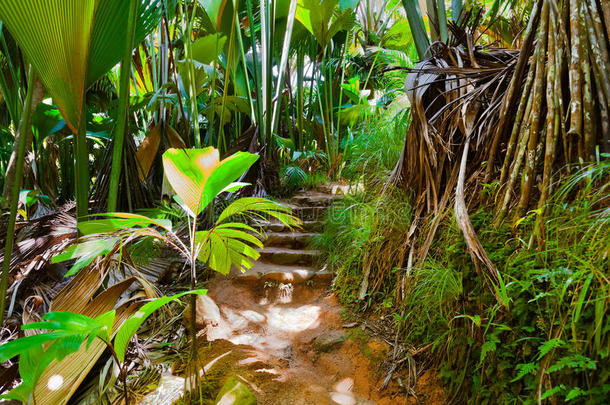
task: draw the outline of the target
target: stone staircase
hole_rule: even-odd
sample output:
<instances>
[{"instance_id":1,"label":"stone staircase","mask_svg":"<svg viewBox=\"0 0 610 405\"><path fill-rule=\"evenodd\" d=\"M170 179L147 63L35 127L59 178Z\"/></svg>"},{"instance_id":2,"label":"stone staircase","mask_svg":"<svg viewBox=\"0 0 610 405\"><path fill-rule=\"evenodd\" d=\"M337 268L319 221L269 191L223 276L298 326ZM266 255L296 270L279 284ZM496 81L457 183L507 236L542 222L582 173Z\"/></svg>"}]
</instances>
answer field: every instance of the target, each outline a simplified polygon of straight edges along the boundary
<instances>
[{"instance_id":1,"label":"stone staircase","mask_svg":"<svg viewBox=\"0 0 610 405\"><path fill-rule=\"evenodd\" d=\"M254 224L262 230L265 236L264 249L258 249L261 255L259 259L248 271L235 275L239 279L251 281L259 280L264 282L271 281L295 284L314 279L332 279L332 273L317 266L318 251L310 248L310 242L321 230L326 211L337 196L330 190L297 194L282 203L292 209L292 214L302 220L302 228L291 229L278 222L261 222Z\"/></svg>"},{"instance_id":2,"label":"stone staircase","mask_svg":"<svg viewBox=\"0 0 610 405\"><path fill-rule=\"evenodd\" d=\"M258 223L259 227L265 231L266 238L260 259L245 274L234 268L229 277L217 273L206 285L208 291L205 296L197 296L197 328L206 335L200 346L200 359L205 359L206 379L225 387L237 379L246 385L245 392L256 395L258 405L352 404L357 405L398 404L394 393L391 398L379 393L377 380L371 375L378 366L371 359L386 358L388 350L381 340L374 344L359 333L350 338L342 316L343 310L335 296L328 291L332 273L318 267L317 251L311 249L309 242L321 229L324 214L334 199L340 197L329 191L296 195L283 203L293 207L294 213L304 219L303 228L291 230L276 222ZM147 397L141 405L173 403L180 396L185 385L185 378L164 374L158 389ZM239 399L231 389L231 400L225 403L225 396L216 400L216 404L256 403Z\"/></svg>"}]
</instances>

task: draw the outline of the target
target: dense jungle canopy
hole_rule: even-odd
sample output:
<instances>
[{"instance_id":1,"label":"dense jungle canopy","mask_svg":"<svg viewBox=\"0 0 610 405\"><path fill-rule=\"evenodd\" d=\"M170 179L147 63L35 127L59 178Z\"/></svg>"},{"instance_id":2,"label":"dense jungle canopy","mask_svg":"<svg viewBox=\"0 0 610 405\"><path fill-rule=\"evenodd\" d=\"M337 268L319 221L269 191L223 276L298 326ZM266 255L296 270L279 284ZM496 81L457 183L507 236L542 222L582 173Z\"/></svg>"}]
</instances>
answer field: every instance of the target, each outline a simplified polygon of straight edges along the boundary
<instances>
[{"instance_id":1,"label":"dense jungle canopy","mask_svg":"<svg viewBox=\"0 0 610 405\"><path fill-rule=\"evenodd\" d=\"M535 404L607 404L610 397L610 98L610 1L600 0L0 0L0 239L3 243L0 285L0 402L44 404Z\"/></svg>"}]
</instances>

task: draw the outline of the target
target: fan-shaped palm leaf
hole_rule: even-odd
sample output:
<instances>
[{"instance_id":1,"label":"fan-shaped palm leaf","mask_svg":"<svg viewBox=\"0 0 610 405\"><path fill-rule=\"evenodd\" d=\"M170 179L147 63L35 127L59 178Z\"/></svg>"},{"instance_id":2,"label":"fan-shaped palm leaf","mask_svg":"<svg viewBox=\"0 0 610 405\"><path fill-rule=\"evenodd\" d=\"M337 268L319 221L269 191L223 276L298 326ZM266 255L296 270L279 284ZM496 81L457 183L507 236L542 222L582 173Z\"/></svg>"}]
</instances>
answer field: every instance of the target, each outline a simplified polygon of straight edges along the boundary
<instances>
[{"instance_id":1,"label":"fan-shaped palm leaf","mask_svg":"<svg viewBox=\"0 0 610 405\"><path fill-rule=\"evenodd\" d=\"M76 135L76 169L77 209L79 216L87 215L87 195L89 190L88 155L86 147L84 116L85 90L122 59L124 48L116 44L124 44L128 26L127 20L130 2L122 0L3 0L0 4L0 17L49 92L70 128ZM139 43L158 22L162 11L161 0L139 1L135 33L135 43Z\"/></svg>"},{"instance_id":2,"label":"fan-shaped palm leaf","mask_svg":"<svg viewBox=\"0 0 610 405\"><path fill-rule=\"evenodd\" d=\"M85 90L121 60L123 49L116 44L123 44L126 33L129 2L122 0L3 0L0 4L0 18L7 27L51 95L69 126L76 132L79 127ZM148 1L140 0L135 37L135 43L140 43L150 30L156 26L161 15L161 0Z\"/></svg>"}]
</instances>

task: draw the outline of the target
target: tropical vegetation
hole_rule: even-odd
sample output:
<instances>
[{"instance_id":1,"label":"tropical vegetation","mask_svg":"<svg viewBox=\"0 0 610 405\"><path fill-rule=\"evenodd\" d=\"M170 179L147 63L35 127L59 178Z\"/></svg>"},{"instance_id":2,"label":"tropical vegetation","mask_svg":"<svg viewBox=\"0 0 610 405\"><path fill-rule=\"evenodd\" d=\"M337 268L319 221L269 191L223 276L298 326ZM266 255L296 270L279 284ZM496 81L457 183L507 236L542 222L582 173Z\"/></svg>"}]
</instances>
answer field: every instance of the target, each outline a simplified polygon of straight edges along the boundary
<instances>
[{"instance_id":1,"label":"tropical vegetation","mask_svg":"<svg viewBox=\"0 0 610 405\"><path fill-rule=\"evenodd\" d=\"M381 323L394 343L384 384L397 377L407 397L417 392L418 377L432 369L449 403L605 403L610 395L609 255L610 251L610 4L603 0L191 0L3 0L0 4L0 174L4 252L0 289L0 352L2 397L39 404L134 401L134 381L143 368L134 367L140 333L164 334L160 320L180 312L182 296L192 310L176 350L187 359L192 402L209 403L215 397L204 389L195 323L197 302L212 274L250 269L259 257L265 233L255 224L270 219L298 229L302 222L279 199L328 184L348 184L350 191L327 211L322 234L311 243L323 253L319 263L334 272L333 289L353 318Z\"/></svg>"}]
</instances>

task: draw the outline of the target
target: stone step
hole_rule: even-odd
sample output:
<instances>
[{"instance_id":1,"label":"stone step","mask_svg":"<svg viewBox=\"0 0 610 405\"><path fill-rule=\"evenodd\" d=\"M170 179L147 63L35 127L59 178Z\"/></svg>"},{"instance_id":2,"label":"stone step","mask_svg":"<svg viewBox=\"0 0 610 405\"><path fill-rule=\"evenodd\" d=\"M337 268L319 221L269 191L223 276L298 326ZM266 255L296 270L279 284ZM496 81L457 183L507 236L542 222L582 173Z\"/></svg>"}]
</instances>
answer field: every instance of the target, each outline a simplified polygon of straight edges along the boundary
<instances>
[{"instance_id":1,"label":"stone step","mask_svg":"<svg viewBox=\"0 0 610 405\"><path fill-rule=\"evenodd\" d=\"M295 249L307 248L314 236L319 235L318 233L304 232L295 231L293 232L268 232L264 241L266 247L287 247Z\"/></svg>"},{"instance_id":2,"label":"stone step","mask_svg":"<svg viewBox=\"0 0 610 405\"><path fill-rule=\"evenodd\" d=\"M303 206L299 205L290 203L283 203L281 204L292 209L292 215L304 221L322 221L325 217L325 213L329 206L320 205L322 206L309 206L311 205Z\"/></svg>"},{"instance_id":3,"label":"stone step","mask_svg":"<svg viewBox=\"0 0 610 405\"><path fill-rule=\"evenodd\" d=\"M270 248L257 249L261 255L259 260L265 262L280 265L302 264L307 265L312 265L320 253L316 250L312 250L294 249L278 247L268 247Z\"/></svg>"},{"instance_id":4,"label":"stone step","mask_svg":"<svg viewBox=\"0 0 610 405\"><path fill-rule=\"evenodd\" d=\"M279 222L275 221L269 221L267 222L255 222L252 226L262 229L262 231L267 232L288 232L292 231L290 228ZM307 220L303 220L300 228L294 228L295 231L312 232L321 231L323 227L323 223L321 221Z\"/></svg>"},{"instance_id":5,"label":"stone step","mask_svg":"<svg viewBox=\"0 0 610 405\"><path fill-rule=\"evenodd\" d=\"M347 194L351 191L362 190L363 188L362 184L358 184L352 185L336 183L331 183L323 185L318 187L318 192L338 196Z\"/></svg>"},{"instance_id":6,"label":"stone step","mask_svg":"<svg viewBox=\"0 0 610 405\"><path fill-rule=\"evenodd\" d=\"M314 193L299 194L292 196L289 201L290 203L301 206L327 206L331 205L333 201L337 199L342 198L342 196L334 196L330 194L323 193L317 192L312 192Z\"/></svg>"},{"instance_id":7,"label":"stone step","mask_svg":"<svg viewBox=\"0 0 610 405\"><path fill-rule=\"evenodd\" d=\"M253 266L244 273L237 274L236 278L246 281L274 281L282 283L287 283L296 284L304 282L314 278L326 279L332 277L332 273L326 270L320 270L310 266L286 265L279 265L263 262L256 262Z\"/></svg>"}]
</instances>

